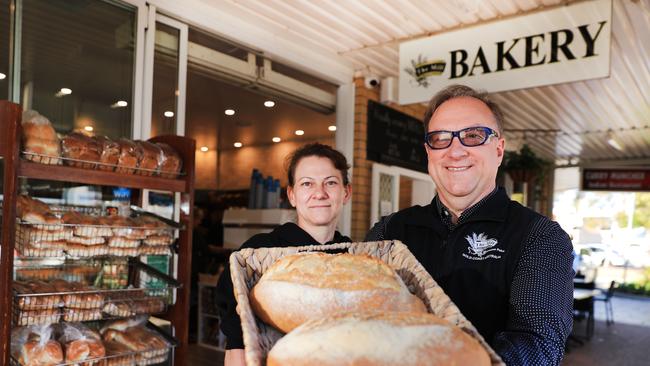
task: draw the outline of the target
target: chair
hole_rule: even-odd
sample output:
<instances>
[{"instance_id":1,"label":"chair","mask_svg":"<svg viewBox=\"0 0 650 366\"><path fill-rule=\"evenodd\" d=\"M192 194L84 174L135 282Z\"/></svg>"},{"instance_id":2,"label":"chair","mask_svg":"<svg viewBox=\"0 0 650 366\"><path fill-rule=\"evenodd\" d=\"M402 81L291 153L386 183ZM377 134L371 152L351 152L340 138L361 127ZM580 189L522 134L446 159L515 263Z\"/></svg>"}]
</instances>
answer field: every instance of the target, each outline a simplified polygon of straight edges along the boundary
<instances>
[{"instance_id":1,"label":"chair","mask_svg":"<svg viewBox=\"0 0 650 366\"><path fill-rule=\"evenodd\" d=\"M586 320L586 332L584 336L585 340L590 340L593 335L595 322L594 315L594 297L590 297L586 299L576 300L574 298L573 309L573 315L574 321L579 321Z\"/></svg>"},{"instance_id":2,"label":"chair","mask_svg":"<svg viewBox=\"0 0 650 366\"><path fill-rule=\"evenodd\" d=\"M616 285L616 281L611 281L610 286L607 291L599 295L594 297L594 301L603 301L605 305L606 319L606 324L609 325L614 323L613 307L612 306L611 298L613 295Z\"/></svg>"}]
</instances>

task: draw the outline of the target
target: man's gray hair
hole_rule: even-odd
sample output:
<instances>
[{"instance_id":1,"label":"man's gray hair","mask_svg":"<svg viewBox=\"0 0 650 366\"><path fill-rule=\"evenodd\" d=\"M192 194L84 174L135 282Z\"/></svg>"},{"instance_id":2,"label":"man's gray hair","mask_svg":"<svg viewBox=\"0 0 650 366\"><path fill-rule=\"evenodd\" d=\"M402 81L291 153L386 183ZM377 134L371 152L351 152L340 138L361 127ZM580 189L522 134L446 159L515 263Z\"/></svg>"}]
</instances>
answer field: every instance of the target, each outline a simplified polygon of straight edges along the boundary
<instances>
[{"instance_id":1,"label":"man's gray hair","mask_svg":"<svg viewBox=\"0 0 650 366\"><path fill-rule=\"evenodd\" d=\"M441 105L448 100L460 97L471 97L481 101L491 110L496 122L499 135L500 137L503 132L503 126L504 116L500 107L493 101L491 99L486 91L480 91L464 85L455 84L447 87L438 92L430 101L423 120L426 131L428 132L428 125L432 116Z\"/></svg>"}]
</instances>

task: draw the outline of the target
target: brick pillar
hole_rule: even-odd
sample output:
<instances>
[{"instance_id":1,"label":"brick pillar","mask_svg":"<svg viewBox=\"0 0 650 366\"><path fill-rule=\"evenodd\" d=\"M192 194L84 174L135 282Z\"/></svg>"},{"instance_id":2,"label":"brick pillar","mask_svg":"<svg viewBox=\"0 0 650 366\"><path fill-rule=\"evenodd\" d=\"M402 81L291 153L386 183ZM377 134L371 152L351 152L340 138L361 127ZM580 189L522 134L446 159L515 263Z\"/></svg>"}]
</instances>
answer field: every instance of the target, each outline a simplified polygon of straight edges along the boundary
<instances>
[{"instance_id":1,"label":"brick pillar","mask_svg":"<svg viewBox=\"0 0 650 366\"><path fill-rule=\"evenodd\" d=\"M370 213L371 201L371 179L372 161L368 161L366 152L367 132L367 105L369 100L379 101L379 87L369 89L365 87L363 78L357 78L354 80L355 86L354 148L353 161L354 167L352 181L353 188L351 238L356 241L363 240L369 228ZM414 104L402 106L395 103L388 103L389 107L422 120L426 106L419 104Z\"/></svg>"}]
</instances>

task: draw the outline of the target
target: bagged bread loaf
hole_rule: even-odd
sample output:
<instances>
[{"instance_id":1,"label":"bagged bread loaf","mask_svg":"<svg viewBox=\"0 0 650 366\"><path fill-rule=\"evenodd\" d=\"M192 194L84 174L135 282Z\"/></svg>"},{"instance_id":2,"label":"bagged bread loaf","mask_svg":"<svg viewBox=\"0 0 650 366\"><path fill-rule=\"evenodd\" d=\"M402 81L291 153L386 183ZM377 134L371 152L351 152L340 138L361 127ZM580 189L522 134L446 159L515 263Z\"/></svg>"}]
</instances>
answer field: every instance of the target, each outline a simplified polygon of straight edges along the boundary
<instances>
[{"instance_id":1,"label":"bagged bread loaf","mask_svg":"<svg viewBox=\"0 0 650 366\"><path fill-rule=\"evenodd\" d=\"M119 139L117 142L119 146L120 150L120 154L118 160L116 172L120 173L133 174L138 166L138 162L142 159L143 152L140 146L139 146L134 142L130 140L126 139Z\"/></svg>"},{"instance_id":2,"label":"bagged bread loaf","mask_svg":"<svg viewBox=\"0 0 650 366\"><path fill-rule=\"evenodd\" d=\"M138 163L138 170L135 174L150 176L157 174L160 168L160 166L163 160L163 152L161 148L157 145L146 141L136 141L136 143L142 150L142 154L141 158Z\"/></svg>"},{"instance_id":3,"label":"bagged bread loaf","mask_svg":"<svg viewBox=\"0 0 650 366\"><path fill-rule=\"evenodd\" d=\"M112 140L106 136L95 136L94 138L97 142L99 146L100 152L99 164L97 166L98 170L114 171L118 163L120 157L121 151L120 144Z\"/></svg>"},{"instance_id":4,"label":"bagged bread loaf","mask_svg":"<svg viewBox=\"0 0 650 366\"><path fill-rule=\"evenodd\" d=\"M65 160L65 164L82 168L91 169L95 168L97 163L100 159L101 152L99 143L94 139L79 132L73 132L63 138L61 143L62 151L64 157L71 160Z\"/></svg>"},{"instance_id":5,"label":"bagged bread loaf","mask_svg":"<svg viewBox=\"0 0 650 366\"><path fill-rule=\"evenodd\" d=\"M267 366L330 366L363 365L388 366L396 365L407 366L463 365L482 366L490 365L490 357L478 341L448 322L428 313L377 312L362 314L346 314L311 321L302 325L278 341L270 351L267 360Z\"/></svg>"},{"instance_id":6,"label":"bagged bread loaf","mask_svg":"<svg viewBox=\"0 0 650 366\"><path fill-rule=\"evenodd\" d=\"M156 143L161 149L163 153L163 157L160 169L161 176L167 178L176 178L180 172L182 165L182 161L179 154L172 147L167 144L163 143Z\"/></svg>"},{"instance_id":7,"label":"bagged bread loaf","mask_svg":"<svg viewBox=\"0 0 650 366\"><path fill-rule=\"evenodd\" d=\"M80 323L61 323L59 327L60 336L57 340L64 346L65 361L70 363L75 362L84 361L102 358L106 355L106 351L99 334ZM100 361L81 362L77 365L85 366L98 365Z\"/></svg>"},{"instance_id":8,"label":"bagged bread loaf","mask_svg":"<svg viewBox=\"0 0 650 366\"><path fill-rule=\"evenodd\" d=\"M22 120L22 137L23 149L26 153L25 158L32 161L45 164L59 164L60 160L60 141L52 125L48 119L37 112L32 110L28 110L23 113Z\"/></svg>"},{"instance_id":9,"label":"bagged bread loaf","mask_svg":"<svg viewBox=\"0 0 650 366\"><path fill-rule=\"evenodd\" d=\"M399 311L426 312L425 306L415 295L411 294L397 273L385 263L375 258L366 255L311 253L304 253L284 257L268 268L250 293L250 301L254 312L265 322L284 332L288 332L308 320L326 318L338 313L370 311Z\"/></svg>"},{"instance_id":10,"label":"bagged bread loaf","mask_svg":"<svg viewBox=\"0 0 650 366\"><path fill-rule=\"evenodd\" d=\"M55 366L64 362L63 351L60 344L51 338L53 330L52 326L46 325L44 326L35 326L15 328L12 332L11 339L11 353L21 366Z\"/></svg>"}]
</instances>

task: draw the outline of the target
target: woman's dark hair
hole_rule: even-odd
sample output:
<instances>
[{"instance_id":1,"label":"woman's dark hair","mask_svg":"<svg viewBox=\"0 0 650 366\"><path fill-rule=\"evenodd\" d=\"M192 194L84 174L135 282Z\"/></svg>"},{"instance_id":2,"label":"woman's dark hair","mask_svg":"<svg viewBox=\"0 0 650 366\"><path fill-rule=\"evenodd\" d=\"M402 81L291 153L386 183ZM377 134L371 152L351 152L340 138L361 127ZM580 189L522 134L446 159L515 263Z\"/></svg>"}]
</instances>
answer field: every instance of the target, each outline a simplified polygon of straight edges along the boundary
<instances>
[{"instance_id":1,"label":"woman's dark hair","mask_svg":"<svg viewBox=\"0 0 650 366\"><path fill-rule=\"evenodd\" d=\"M344 185L349 185L348 171L349 166L345 157L341 152L327 145L316 143L312 143L300 147L287 157L286 166L287 164L288 182L289 186L294 186L295 180L295 171L298 164L303 158L313 156L325 158L329 159L337 170L341 172Z\"/></svg>"}]
</instances>

